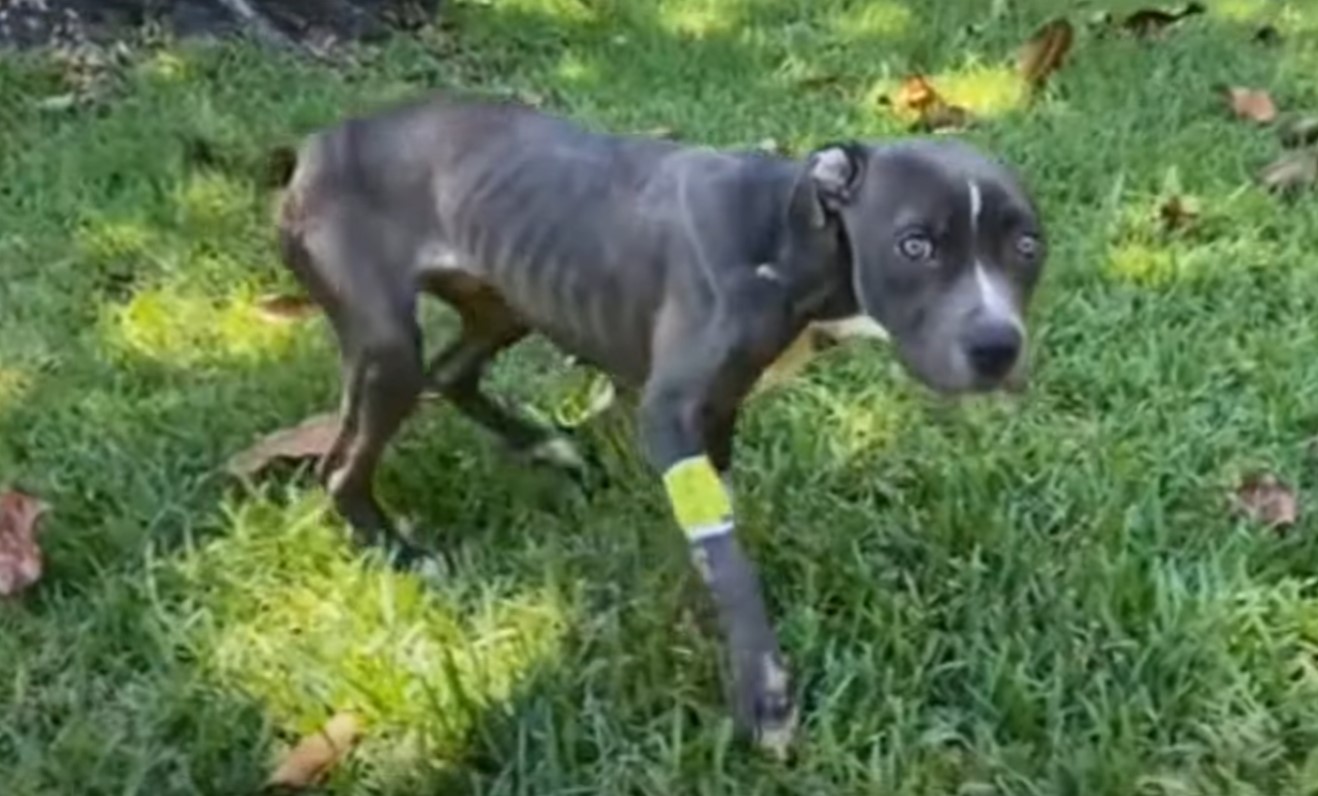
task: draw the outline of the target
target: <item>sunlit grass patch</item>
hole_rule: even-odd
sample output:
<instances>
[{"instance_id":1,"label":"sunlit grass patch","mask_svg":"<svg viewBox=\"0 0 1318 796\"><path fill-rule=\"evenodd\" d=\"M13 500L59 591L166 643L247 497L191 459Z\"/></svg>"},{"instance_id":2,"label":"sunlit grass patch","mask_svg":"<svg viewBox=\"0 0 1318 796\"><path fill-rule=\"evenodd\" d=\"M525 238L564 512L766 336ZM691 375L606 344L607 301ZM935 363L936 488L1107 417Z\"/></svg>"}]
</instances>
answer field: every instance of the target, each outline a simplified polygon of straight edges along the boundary
<instances>
[{"instance_id":1,"label":"sunlit grass patch","mask_svg":"<svg viewBox=\"0 0 1318 796\"><path fill-rule=\"evenodd\" d=\"M193 70L190 63L175 51L163 49L153 53L138 66L140 73L152 80L165 83L183 82L193 77Z\"/></svg>"},{"instance_id":2,"label":"sunlit grass patch","mask_svg":"<svg viewBox=\"0 0 1318 796\"><path fill-rule=\"evenodd\" d=\"M840 462L849 460L859 455L876 453L893 444L901 433L903 426L913 420L910 404L894 395L868 390L860 394L837 395L831 396L824 411L827 418L823 427L828 429L829 447L833 458Z\"/></svg>"},{"instance_id":3,"label":"sunlit grass patch","mask_svg":"<svg viewBox=\"0 0 1318 796\"><path fill-rule=\"evenodd\" d=\"M1269 0L1215 0L1207 4L1209 13L1232 21L1251 22L1265 19L1275 12L1278 4Z\"/></svg>"},{"instance_id":4,"label":"sunlit grass patch","mask_svg":"<svg viewBox=\"0 0 1318 796\"><path fill-rule=\"evenodd\" d=\"M256 698L277 725L296 733L312 730L324 719L326 711L351 710L363 716L371 728L362 752L369 760L375 752L397 764L396 744L414 744L417 758L460 754L467 734L485 711L498 710L539 669L556 666L571 609L554 586L515 585L493 578L476 584L458 573L441 587L398 573L351 545L327 519L325 498L304 496L285 508L259 501L237 506L225 535L202 547L179 565L195 597L192 602L199 621L190 628L188 642L214 682ZM438 760L416 760L432 766Z\"/></svg>"},{"instance_id":5,"label":"sunlit grass patch","mask_svg":"<svg viewBox=\"0 0 1318 796\"><path fill-rule=\"evenodd\" d=\"M33 381L31 373L27 370L22 368L0 365L0 412L8 406L20 401L32 387Z\"/></svg>"},{"instance_id":6,"label":"sunlit grass patch","mask_svg":"<svg viewBox=\"0 0 1318 796\"><path fill-rule=\"evenodd\" d=\"M945 103L968 110L973 117L989 119L1003 116L1022 107L1027 99L1027 87L1011 64L974 63L961 68L925 76ZM881 80L873 85L864 100L866 108L883 115L892 114L906 122L914 121L919 115L913 110L890 104L903 78Z\"/></svg>"},{"instance_id":7,"label":"sunlit grass patch","mask_svg":"<svg viewBox=\"0 0 1318 796\"><path fill-rule=\"evenodd\" d=\"M596 19L595 4L587 0L495 0L491 5L499 10L516 11L539 14L560 22L587 22Z\"/></svg>"},{"instance_id":8,"label":"sunlit grass patch","mask_svg":"<svg viewBox=\"0 0 1318 796\"><path fill-rule=\"evenodd\" d=\"M261 206L251 186L219 172L209 171L200 171L191 175L177 193L177 201L182 222L189 227L201 232L219 232L234 231L245 223L252 215L254 208Z\"/></svg>"},{"instance_id":9,"label":"sunlit grass patch","mask_svg":"<svg viewBox=\"0 0 1318 796\"><path fill-rule=\"evenodd\" d=\"M602 77L602 73L597 62L585 60L577 52L568 52L560 61L556 70L556 75L559 79L569 83L592 85L598 83Z\"/></svg>"},{"instance_id":10,"label":"sunlit grass patch","mask_svg":"<svg viewBox=\"0 0 1318 796\"><path fill-rule=\"evenodd\" d=\"M145 222L135 219L92 219L80 225L73 234L73 247L78 256L78 266L99 291L112 295L120 294L131 286L157 274L169 250L169 244L157 230Z\"/></svg>"},{"instance_id":11,"label":"sunlit grass patch","mask_svg":"<svg viewBox=\"0 0 1318 796\"><path fill-rule=\"evenodd\" d=\"M856 5L833 17L830 23L830 27L835 35L844 40L854 41L875 38L897 37L907 32L914 21L914 17L908 4L881 0L877 2L869 2Z\"/></svg>"},{"instance_id":12,"label":"sunlit grass patch","mask_svg":"<svg viewBox=\"0 0 1318 796\"><path fill-rule=\"evenodd\" d=\"M141 289L124 303L108 308L102 318L103 339L112 352L166 364L188 366L225 361L256 361L278 357L289 350L295 339L295 328L289 325L272 323L262 318L254 307L255 293L241 289L221 298L207 295L172 286Z\"/></svg>"},{"instance_id":13,"label":"sunlit grass patch","mask_svg":"<svg viewBox=\"0 0 1318 796\"><path fill-rule=\"evenodd\" d=\"M94 262L108 264L127 258L136 258L147 254L158 242L158 234L148 225L138 220L107 220L84 225L75 232L74 244L84 257Z\"/></svg>"},{"instance_id":14,"label":"sunlit grass patch","mask_svg":"<svg viewBox=\"0 0 1318 796\"><path fill-rule=\"evenodd\" d=\"M965 108L980 116L991 117L1019 108L1026 96L1025 87L1016 70L1010 65L997 65L975 64L965 68L936 75L931 79L947 101Z\"/></svg>"},{"instance_id":15,"label":"sunlit grass patch","mask_svg":"<svg viewBox=\"0 0 1318 796\"><path fill-rule=\"evenodd\" d=\"M1114 247L1109 253L1105 267L1106 273L1115 279L1146 286L1162 286L1174 281L1180 271L1178 258L1170 249L1142 243L1124 243Z\"/></svg>"},{"instance_id":16,"label":"sunlit grass patch","mask_svg":"<svg viewBox=\"0 0 1318 796\"><path fill-rule=\"evenodd\" d=\"M659 18L664 29L675 34L699 38L713 34L726 33L733 30L742 20L742 2L738 0L662 0L659 5Z\"/></svg>"}]
</instances>

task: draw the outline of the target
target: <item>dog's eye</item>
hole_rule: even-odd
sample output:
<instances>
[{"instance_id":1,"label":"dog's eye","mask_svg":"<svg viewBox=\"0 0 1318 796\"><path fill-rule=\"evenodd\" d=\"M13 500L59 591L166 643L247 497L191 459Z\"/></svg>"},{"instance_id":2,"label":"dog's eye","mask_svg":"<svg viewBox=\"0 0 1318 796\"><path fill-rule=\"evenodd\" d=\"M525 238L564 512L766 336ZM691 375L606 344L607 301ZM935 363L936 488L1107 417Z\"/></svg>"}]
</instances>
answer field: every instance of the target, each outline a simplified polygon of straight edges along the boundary
<instances>
[{"instance_id":1,"label":"dog's eye","mask_svg":"<svg viewBox=\"0 0 1318 796\"><path fill-rule=\"evenodd\" d=\"M904 257L917 261L929 259L933 253L933 243L928 237L922 234L917 233L908 235L900 240L898 246L899 250Z\"/></svg>"},{"instance_id":2,"label":"dog's eye","mask_svg":"<svg viewBox=\"0 0 1318 796\"><path fill-rule=\"evenodd\" d=\"M1039 248L1039 242L1036 236L1028 234L1020 236L1017 240L1016 247L1019 254L1028 259L1032 259L1037 255Z\"/></svg>"}]
</instances>

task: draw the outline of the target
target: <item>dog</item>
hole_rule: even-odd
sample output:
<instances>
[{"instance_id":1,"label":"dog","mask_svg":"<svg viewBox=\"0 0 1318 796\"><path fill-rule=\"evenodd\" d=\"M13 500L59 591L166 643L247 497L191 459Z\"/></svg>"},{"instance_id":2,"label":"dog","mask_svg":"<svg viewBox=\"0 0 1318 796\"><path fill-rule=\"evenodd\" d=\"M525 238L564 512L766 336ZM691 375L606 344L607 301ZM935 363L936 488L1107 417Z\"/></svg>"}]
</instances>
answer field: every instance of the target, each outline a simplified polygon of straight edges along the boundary
<instances>
[{"instance_id":1,"label":"dog","mask_svg":"<svg viewBox=\"0 0 1318 796\"><path fill-rule=\"evenodd\" d=\"M480 388L483 371L499 353L533 333L636 392L640 439L714 604L733 673L729 698L736 728L761 747L784 756L795 735L799 715L786 664L765 608L758 573L736 539L730 475L735 424L741 404L785 353L818 329L888 338L904 370L936 393L951 396L1026 388L1028 365L1027 310L1047 258L1045 232L1036 203L1016 172L967 143L944 137L827 143L798 159L755 150L728 151L651 137L601 132L510 100L438 93L339 122L306 136L292 154L277 221L282 260L327 315L338 344L342 368L341 429L317 468L337 509L360 542L386 544L407 564L423 554L400 534L375 498L371 482L384 449L424 392L437 394L516 451L574 467L580 463L565 437L502 406ZM432 294L457 311L461 331L426 363L416 309L419 295Z\"/></svg>"}]
</instances>

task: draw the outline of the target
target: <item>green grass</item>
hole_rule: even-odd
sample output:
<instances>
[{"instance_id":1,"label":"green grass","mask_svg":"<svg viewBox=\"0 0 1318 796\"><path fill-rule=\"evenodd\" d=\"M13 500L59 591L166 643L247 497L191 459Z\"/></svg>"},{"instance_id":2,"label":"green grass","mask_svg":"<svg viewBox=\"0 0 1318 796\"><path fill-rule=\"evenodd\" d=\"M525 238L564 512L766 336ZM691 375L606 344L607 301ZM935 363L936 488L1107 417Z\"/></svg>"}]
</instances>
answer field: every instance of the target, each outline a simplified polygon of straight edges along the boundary
<instances>
[{"instance_id":1,"label":"green grass","mask_svg":"<svg viewBox=\"0 0 1318 796\"><path fill-rule=\"evenodd\" d=\"M328 785L340 794L1318 794L1318 528L1308 514L1286 535L1234 517L1225 497L1242 472L1268 468L1296 485L1305 503L1318 496L1310 439L1318 429L1318 202L1275 200L1250 185L1251 174L1279 151L1273 133L1226 118L1215 84L1267 86L1285 107L1318 109L1318 9L1308 2L1210 2L1211 11L1157 44L1080 32L1073 58L1033 108L1020 107L1007 73L1017 45L1062 2L778 0L505 0L449 4L447 31L385 46L351 70L276 59L239 45L143 48L123 70L115 101L101 110L50 112L37 103L64 90L53 66L31 58L0 61L0 480L37 492L55 506L43 533L49 568L39 588L0 609L0 788L7 794L242 794L257 788L281 748L337 710L359 710L370 724L364 742ZM353 547L308 478L271 478L254 494L223 478L223 460L261 434L335 405L337 368L322 321L276 326L252 316L253 296L293 284L277 265L259 164L266 149L347 113L443 84L522 94L602 128L673 128L688 139L728 146L773 138L797 150L828 139L901 132L875 94L917 68L989 115L969 136L1016 162L1039 192L1055 251L1036 305L1036 377L1027 399L945 406L908 381L880 345L837 350L745 415L737 466L743 537L762 570L773 612L804 695L805 743L795 764L780 767L730 743L710 616L659 491L625 433L593 428L614 478L587 497L505 461L482 434L441 404L426 408L405 430L380 477L383 496L453 554L451 579L439 590L391 573ZM508 356L494 375L499 389L548 409L570 376L547 346L532 342ZM1196 231L1166 236L1148 219L1169 190L1197 196L1205 212ZM1277 49L1250 44L1253 26L1270 19L1286 36ZM452 319L432 307L426 324L441 332ZM187 157L204 140L210 165Z\"/></svg>"}]
</instances>

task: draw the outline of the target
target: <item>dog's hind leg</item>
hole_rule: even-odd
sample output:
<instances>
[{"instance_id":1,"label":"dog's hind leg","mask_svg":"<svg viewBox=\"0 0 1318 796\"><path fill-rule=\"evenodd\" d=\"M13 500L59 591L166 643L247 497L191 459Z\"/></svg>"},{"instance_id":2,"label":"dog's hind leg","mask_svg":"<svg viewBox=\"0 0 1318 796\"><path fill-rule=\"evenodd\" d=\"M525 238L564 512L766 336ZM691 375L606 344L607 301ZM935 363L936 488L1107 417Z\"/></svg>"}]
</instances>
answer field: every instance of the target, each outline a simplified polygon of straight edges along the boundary
<instances>
[{"instance_id":1,"label":"dog's hind leg","mask_svg":"<svg viewBox=\"0 0 1318 796\"><path fill-rule=\"evenodd\" d=\"M326 464L326 485L338 509L362 542L385 543L402 557L404 564L420 553L400 536L374 494L374 476L387 445L415 406L423 385L419 332L409 316L407 321L376 325L364 332L360 317L346 322L351 335L361 335L350 344L345 368L344 395L340 432Z\"/></svg>"},{"instance_id":2,"label":"dog's hind leg","mask_svg":"<svg viewBox=\"0 0 1318 796\"><path fill-rule=\"evenodd\" d=\"M499 353L523 339L531 331L494 291L473 279L457 276L440 282L434 289L460 313L462 328L458 338L438 353L427 368L426 386L447 398L462 414L491 432L514 452L533 461L541 461L576 472L584 466L572 445L553 430L535 423L506 408L481 389L480 383L487 367Z\"/></svg>"},{"instance_id":3,"label":"dog's hind leg","mask_svg":"<svg viewBox=\"0 0 1318 796\"><path fill-rule=\"evenodd\" d=\"M338 342L342 373L342 392L339 433L317 469L340 515L346 520L359 544L384 544L400 564L412 563L421 552L401 537L375 496L374 477L383 452L419 398L423 384L420 331L415 318L415 294L397 283L378 278L381 253L389 250L350 225L323 224L310 238L292 234L282 235L283 253L289 266L325 310Z\"/></svg>"}]
</instances>

